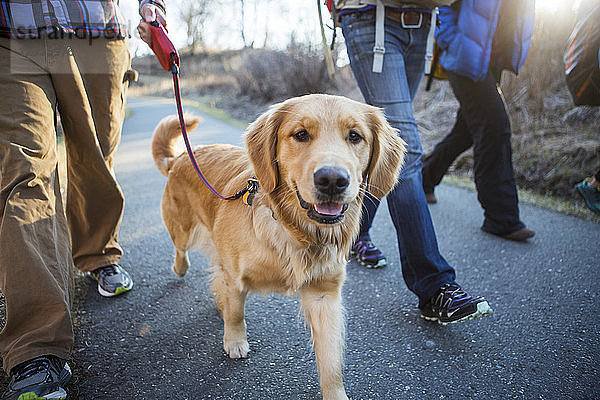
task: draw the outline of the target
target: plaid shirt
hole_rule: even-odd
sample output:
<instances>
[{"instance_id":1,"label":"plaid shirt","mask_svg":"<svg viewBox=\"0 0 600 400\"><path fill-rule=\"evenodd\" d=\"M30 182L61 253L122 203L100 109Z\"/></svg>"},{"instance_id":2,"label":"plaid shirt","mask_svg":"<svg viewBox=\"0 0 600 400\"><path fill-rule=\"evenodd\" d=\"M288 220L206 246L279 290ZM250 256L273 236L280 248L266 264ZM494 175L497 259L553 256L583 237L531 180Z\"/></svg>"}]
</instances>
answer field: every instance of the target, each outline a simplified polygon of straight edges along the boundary
<instances>
[{"instance_id":1,"label":"plaid shirt","mask_svg":"<svg viewBox=\"0 0 600 400\"><path fill-rule=\"evenodd\" d=\"M63 38L67 36L80 38L87 37L125 38L129 36L125 19L119 9L119 0L0 0L0 36L15 38L37 38L42 36ZM154 3L155 1L143 0L142 4L148 2Z\"/></svg>"}]
</instances>

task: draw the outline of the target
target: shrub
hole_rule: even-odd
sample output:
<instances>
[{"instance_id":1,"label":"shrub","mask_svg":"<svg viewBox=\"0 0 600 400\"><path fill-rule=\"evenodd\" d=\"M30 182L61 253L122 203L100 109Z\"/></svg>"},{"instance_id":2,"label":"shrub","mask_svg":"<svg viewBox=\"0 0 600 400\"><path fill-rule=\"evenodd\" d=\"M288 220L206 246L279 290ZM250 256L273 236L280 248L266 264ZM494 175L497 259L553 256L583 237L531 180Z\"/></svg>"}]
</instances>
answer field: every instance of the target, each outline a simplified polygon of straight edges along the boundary
<instances>
[{"instance_id":1,"label":"shrub","mask_svg":"<svg viewBox=\"0 0 600 400\"><path fill-rule=\"evenodd\" d=\"M245 49L240 68L235 74L241 95L254 97L265 103L290 97L313 93L331 91L334 87L333 82L329 79L321 50L307 45L292 42L285 51L264 49Z\"/></svg>"}]
</instances>

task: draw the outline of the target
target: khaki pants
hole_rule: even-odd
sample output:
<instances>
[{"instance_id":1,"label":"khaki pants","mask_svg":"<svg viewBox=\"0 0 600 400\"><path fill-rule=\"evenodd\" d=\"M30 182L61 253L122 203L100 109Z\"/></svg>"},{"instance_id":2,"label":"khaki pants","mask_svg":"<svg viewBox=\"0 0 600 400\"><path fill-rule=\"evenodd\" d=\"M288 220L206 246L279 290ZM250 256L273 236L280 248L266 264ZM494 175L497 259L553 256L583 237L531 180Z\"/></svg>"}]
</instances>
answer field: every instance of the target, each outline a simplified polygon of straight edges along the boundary
<instances>
[{"instance_id":1,"label":"khaki pants","mask_svg":"<svg viewBox=\"0 0 600 400\"><path fill-rule=\"evenodd\" d=\"M115 151L120 140L127 86L123 76L130 66L130 57L124 40L50 40L46 39L12 40L0 38L0 287L6 299L6 324L0 335L0 350L5 371L26 360L46 354L69 358L73 342L73 334L70 307L73 265L83 271L118 262L123 253L116 240L123 209L123 196L112 171ZM55 128L57 109L64 129L67 164L66 208L61 195L57 165L56 132Z\"/></svg>"}]
</instances>

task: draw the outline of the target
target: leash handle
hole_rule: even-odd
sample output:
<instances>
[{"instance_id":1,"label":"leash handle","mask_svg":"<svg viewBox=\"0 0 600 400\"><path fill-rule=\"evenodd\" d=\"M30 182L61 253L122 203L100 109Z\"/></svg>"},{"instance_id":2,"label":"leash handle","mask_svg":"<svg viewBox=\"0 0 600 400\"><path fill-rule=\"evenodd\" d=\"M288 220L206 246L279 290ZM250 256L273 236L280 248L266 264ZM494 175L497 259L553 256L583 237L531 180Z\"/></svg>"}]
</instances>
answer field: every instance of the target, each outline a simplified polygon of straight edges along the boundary
<instances>
[{"instance_id":1,"label":"leash handle","mask_svg":"<svg viewBox=\"0 0 600 400\"><path fill-rule=\"evenodd\" d=\"M175 47L169 38L165 29L157 20L150 23L151 41L151 48L157 57L162 67L169 72L173 72L174 68L178 69L180 62L178 53Z\"/></svg>"}]
</instances>

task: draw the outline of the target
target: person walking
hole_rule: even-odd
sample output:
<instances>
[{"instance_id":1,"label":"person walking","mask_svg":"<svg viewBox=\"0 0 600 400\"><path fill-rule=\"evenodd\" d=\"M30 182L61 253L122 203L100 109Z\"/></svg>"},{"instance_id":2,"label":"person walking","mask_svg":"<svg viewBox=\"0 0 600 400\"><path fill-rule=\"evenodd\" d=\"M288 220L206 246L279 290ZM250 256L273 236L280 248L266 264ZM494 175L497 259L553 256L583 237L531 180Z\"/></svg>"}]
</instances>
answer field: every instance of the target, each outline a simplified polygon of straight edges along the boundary
<instances>
[{"instance_id":1,"label":"person walking","mask_svg":"<svg viewBox=\"0 0 600 400\"><path fill-rule=\"evenodd\" d=\"M117 264L123 253L116 239L123 210L123 196L113 172L114 157L121 133L131 58L124 39L129 35L116 0L74 1L30 1L0 0L0 175L0 287L6 302L6 323L0 335L0 352L10 381L2 396L2 400L47 399L66 399L65 387L71 376L68 360L73 347L73 331L70 310L73 266L87 273L97 281L99 294L109 297L129 291L134 284L128 273ZM66 203L61 192L57 163L56 123L57 112L63 125L67 158ZM164 13L164 4L157 0L142 0L139 7L142 15L159 15Z\"/></svg>"},{"instance_id":2,"label":"person walking","mask_svg":"<svg viewBox=\"0 0 600 400\"><path fill-rule=\"evenodd\" d=\"M585 178L584 180L575 185L575 189L580 195L584 200L586 205L589 209L595 213L600 215L600 169L598 172L590 177Z\"/></svg>"},{"instance_id":3,"label":"person walking","mask_svg":"<svg viewBox=\"0 0 600 400\"><path fill-rule=\"evenodd\" d=\"M459 1L450 7L440 7L440 28L436 35L436 42L442 51L440 63L447 73L451 87L460 104L454 127L434 148L432 152L424 159L422 172L424 192L429 203L438 202L433 190L441 181L450 166L461 153L473 146L474 164L473 168L478 199L484 211L483 231L509 240L524 241L534 236L534 231L526 227L519 217L518 195L513 172L510 121L502 95L498 87L502 70L506 69L517 73L527 57L533 29L534 0L488 0L484 1Z\"/></svg>"},{"instance_id":4,"label":"person walking","mask_svg":"<svg viewBox=\"0 0 600 400\"><path fill-rule=\"evenodd\" d=\"M422 149L412 109L412 102L423 75L427 42L431 32L432 8L452 1L424 1L340 0L335 2L335 16L341 25L353 74L367 103L382 108L391 124L407 144L407 152L397 185L387 197L388 207L396 232L402 267L403 277L407 286L419 299L419 308L423 318L445 324L473 319L491 314L492 310L485 298L468 294L456 282L454 269L440 254L432 221L422 188L421 173L421 161ZM353 248L354 253L360 261L373 268L381 267L385 258L372 242L369 231L380 200L368 194L364 204L360 234Z\"/></svg>"}]
</instances>

